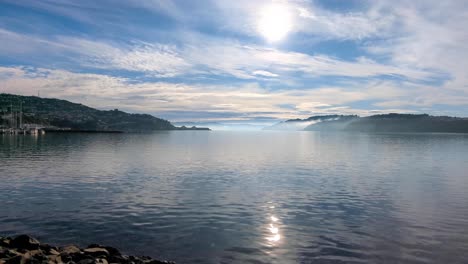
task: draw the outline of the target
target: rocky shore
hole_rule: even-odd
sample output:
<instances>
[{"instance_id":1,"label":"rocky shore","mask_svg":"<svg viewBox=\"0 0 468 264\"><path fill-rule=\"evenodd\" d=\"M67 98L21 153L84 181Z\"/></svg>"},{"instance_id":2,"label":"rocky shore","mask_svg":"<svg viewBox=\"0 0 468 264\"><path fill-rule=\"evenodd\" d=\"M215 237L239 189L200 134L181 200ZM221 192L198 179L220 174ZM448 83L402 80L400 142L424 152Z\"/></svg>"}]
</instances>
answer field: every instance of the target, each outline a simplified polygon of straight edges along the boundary
<instances>
[{"instance_id":1,"label":"rocky shore","mask_svg":"<svg viewBox=\"0 0 468 264\"><path fill-rule=\"evenodd\" d=\"M87 248L80 248L74 245L58 247L40 243L39 241L27 235L20 235L14 238L8 237L0 237L0 264L53 264L57 263L80 264L107 264L114 263L137 264L174 264L174 262L155 260L149 257L144 256L140 257L122 255L116 248L94 244L89 245Z\"/></svg>"}]
</instances>

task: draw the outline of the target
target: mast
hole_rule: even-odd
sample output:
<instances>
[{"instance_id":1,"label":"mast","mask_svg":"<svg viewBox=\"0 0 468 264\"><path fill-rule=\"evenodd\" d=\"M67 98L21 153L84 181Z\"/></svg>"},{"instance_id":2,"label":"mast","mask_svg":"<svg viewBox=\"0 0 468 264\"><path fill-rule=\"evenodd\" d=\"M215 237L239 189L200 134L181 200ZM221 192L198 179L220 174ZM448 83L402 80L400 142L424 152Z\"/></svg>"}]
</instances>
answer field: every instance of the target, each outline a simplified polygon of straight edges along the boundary
<instances>
[{"instance_id":1,"label":"mast","mask_svg":"<svg viewBox=\"0 0 468 264\"><path fill-rule=\"evenodd\" d=\"M13 113L13 106L11 102L10 103L10 115L11 113L10 120L10 127L13 128L14 128L14 124L13 122L14 118Z\"/></svg>"},{"instance_id":2,"label":"mast","mask_svg":"<svg viewBox=\"0 0 468 264\"><path fill-rule=\"evenodd\" d=\"M19 127L22 128L23 128L23 107L22 103L24 102L20 101L20 112L19 123Z\"/></svg>"}]
</instances>

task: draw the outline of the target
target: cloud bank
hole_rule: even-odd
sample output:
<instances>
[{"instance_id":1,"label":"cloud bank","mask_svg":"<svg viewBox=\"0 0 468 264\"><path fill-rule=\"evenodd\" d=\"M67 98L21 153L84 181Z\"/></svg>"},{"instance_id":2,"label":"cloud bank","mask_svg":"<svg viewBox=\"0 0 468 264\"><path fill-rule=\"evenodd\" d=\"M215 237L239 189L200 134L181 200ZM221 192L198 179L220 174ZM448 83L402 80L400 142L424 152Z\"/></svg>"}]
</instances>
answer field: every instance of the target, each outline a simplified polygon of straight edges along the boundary
<instances>
[{"instance_id":1,"label":"cloud bank","mask_svg":"<svg viewBox=\"0 0 468 264\"><path fill-rule=\"evenodd\" d=\"M383 112L421 112L462 116L468 116L468 77L465 70L468 66L468 33L463 26L468 23L468 8L460 1L391 1L358 1L345 5L338 5L320 1L198 1L194 4L183 1L122 1L117 3L108 1L7 1L1 2L0 21L0 72L1 92L6 92L33 95L40 89L42 95L67 99L100 108L120 108L134 112L147 112L176 121L215 121L242 120L248 122L271 121L320 114L369 114ZM258 11L271 4L282 4L293 19L293 27L284 40L274 44L267 42L258 31ZM34 26L25 21L34 21Z\"/></svg>"}]
</instances>

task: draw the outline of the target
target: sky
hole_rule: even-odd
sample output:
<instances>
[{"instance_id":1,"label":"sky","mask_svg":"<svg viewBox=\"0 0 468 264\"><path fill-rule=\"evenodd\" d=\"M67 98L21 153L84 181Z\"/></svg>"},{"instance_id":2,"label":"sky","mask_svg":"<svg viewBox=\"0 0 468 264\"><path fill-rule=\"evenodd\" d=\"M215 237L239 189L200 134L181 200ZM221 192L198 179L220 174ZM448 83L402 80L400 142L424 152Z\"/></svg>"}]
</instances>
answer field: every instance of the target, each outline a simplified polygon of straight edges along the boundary
<instances>
[{"instance_id":1,"label":"sky","mask_svg":"<svg viewBox=\"0 0 468 264\"><path fill-rule=\"evenodd\" d=\"M411 1L305 0L278 1L254 0L199 0L195 1L147 0L98 1L44 0L0 0L0 92L66 99L101 109L117 109L138 113L148 113L178 123L214 123L224 125L262 126L291 118L305 118L313 115L334 114L357 114L363 116L382 113L424 113L468 117L468 6L465 1L415 0Z\"/></svg>"}]
</instances>

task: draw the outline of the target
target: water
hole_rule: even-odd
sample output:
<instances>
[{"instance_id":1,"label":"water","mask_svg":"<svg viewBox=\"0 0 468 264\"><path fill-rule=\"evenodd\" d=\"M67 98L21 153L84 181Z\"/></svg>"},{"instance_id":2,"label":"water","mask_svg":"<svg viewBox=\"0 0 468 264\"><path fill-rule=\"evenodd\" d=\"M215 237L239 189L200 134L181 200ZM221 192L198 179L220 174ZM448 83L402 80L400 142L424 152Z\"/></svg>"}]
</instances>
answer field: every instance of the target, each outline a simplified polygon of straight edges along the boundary
<instances>
[{"instance_id":1,"label":"water","mask_svg":"<svg viewBox=\"0 0 468 264\"><path fill-rule=\"evenodd\" d=\"M184 263L468 263L468 135L446 134L376 134L301 132L205 132L177 131L151 134L83 134L32 136L0 136L0 234L7 235L26 233L34 235L42 241L61 245L77 243L83 246L94 243L116 246L128 254L148 255Z\"/></svg>"}]
</instances>

